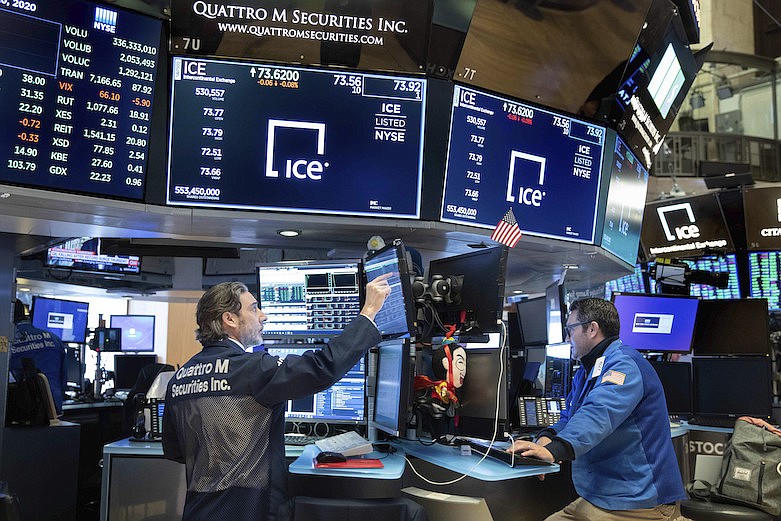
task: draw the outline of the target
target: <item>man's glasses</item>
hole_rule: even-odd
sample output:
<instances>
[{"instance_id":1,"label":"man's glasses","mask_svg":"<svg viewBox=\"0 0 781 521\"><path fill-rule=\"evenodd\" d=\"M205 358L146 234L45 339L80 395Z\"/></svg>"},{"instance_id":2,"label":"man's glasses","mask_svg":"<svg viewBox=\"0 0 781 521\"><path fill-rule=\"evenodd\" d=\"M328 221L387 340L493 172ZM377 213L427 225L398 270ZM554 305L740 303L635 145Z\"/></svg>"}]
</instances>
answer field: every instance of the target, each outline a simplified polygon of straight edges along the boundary
<instances>
[{"instance_id":1,"label":"man's glasses","mask_svg":"<svg viewBox=\"0 0 781 521\"><path fill-rule=\"evenodd\" d=\"M566 337L570 337L575 328L588 324L589 324L593 321L588 320L590 321L575 322L577 323L569 324L564 326Z\"/></svg>"}]
</instances>

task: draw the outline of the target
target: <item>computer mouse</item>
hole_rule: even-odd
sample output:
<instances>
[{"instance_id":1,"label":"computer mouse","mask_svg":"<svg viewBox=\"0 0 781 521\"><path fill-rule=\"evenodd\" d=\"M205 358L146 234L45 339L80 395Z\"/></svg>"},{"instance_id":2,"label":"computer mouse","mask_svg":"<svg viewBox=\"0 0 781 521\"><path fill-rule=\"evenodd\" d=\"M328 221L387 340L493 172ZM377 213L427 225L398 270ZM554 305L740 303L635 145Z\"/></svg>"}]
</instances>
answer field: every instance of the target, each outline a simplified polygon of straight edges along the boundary
<instances>
[{"instance_id":1,"label":"computer mouse","mask_svg":"<svg viewBox=\"0 0 781 521\"><path fill-rule=\"evenodd\" d=\"M324 451L319 453L316 457L316 461L319 463L329 463L346 462L346 457L342 453L336 452Z\"/></svg>"}]
</instances>

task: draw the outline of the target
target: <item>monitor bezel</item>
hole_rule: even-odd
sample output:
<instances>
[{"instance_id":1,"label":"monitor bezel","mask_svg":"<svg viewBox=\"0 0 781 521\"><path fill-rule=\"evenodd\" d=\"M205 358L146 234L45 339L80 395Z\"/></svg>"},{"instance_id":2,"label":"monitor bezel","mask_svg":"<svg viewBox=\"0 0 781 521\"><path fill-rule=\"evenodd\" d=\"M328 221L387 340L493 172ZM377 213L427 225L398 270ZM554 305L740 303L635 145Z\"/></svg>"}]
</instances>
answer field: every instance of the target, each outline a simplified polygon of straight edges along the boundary
<instances>
[{"instance_id":1,"label":"monitor bezel","mask_svg":"<svg viewBox=\"0 0 781 521\"><path fill-rule=\"evenodd\" d=\"M133 349L127 347L124 341L122 343L122 347L121 352L132 353L151 353L155 351L155 347L156 319L155 315L141 314L127 314L123 315L111 315L109 319L109 323L111 327L120 327L114 325L114 317L122 317L145 318L152 318L152 343L151 348L141 349Z\"/></svg>"},{"instance_id":2,"label":"monitor bezel","mask_svg":"<svg viewBox=\"0 0 781 521\"><path fill-rule=\"evenodd\" d=\"M393 437L401 437L406 433L407 417L410 399L412 373L412 368L409 343L407 339L394 339L382 342L377 346L377 350L374 393L372 414L369 418L369 427L380 431ZM398 385L399 391L395 422L386 420L393 420L390 418L377 419L377 406L380 368L382 360L381 353L382 349L400 344L401 353L401 373Z\"/></svg>"},{"instance_id":3,"label":"monitor bezel","mask_svg":"<svg viewBox=\"0 0 781 521\"><path fill-rule=\"evenodd\" d=\"M407 262L406 250L401 239L394 239L391 243L367 255L361 264L360 270L364 284L358 284L363 287L368 281L368 277L366 273L366 265L373 259L386 253L391 250L395 251L399 270L399 275L405 312L405 319L407 326L407 332L398 332L384 333L380 330L383 340L412 337L416 337L416 309L412 291L410 268ZM364 304L366 295L362 295L361 304L361 308Z\"/></svg>"},{"instance_id":4,"label":"monitor bezel","mask_svg":"<svg viewBox=\"0 0 781 521\"><path fill-rule=\"evenodd\" d=\"M30 314L30 321L34 326L47 331L59 338L62 342L69 343L86 344L89 318L89 302L78 301L42 296L34 295L32 299L32 308ZM75 305L84 305L87 309L87 318L83 332L79 332L81 335L72 340L66 340L61 338L59 334L44 327L37 326L35 323L36 303L42 300L51 302L52 301L64 302Z\"/></svg>"}]
</instances>

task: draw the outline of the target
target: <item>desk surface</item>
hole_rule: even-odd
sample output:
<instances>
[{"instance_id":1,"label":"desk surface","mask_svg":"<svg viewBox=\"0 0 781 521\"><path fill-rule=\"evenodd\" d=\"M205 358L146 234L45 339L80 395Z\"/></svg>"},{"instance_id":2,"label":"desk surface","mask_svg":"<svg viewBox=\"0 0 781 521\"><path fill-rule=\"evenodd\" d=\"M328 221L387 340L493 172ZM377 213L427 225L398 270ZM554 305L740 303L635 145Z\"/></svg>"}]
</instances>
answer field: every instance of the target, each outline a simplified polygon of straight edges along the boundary
<instances>
[{"instance_id":1,"label":"desk surface","mask_svg":"<svg viewBox=\"0 0 781 521\"><path fill-rule=\"evenodd\" d=\"M89 402L81 402L70 400L66 400L63 404L63 409L64 411L111 407L123 407L123 402L118 400L112 400Z\"/></svg>"},{"instance_id":2,"label":"desk surface","mask_svg":"<svg viewBox=\"0 0 781 521\"><path fill-rule=\"evenodd\" d=\"M162 442L149 442L131 441L129 437L109 444L104 446L104 454L155 457L163 457ZM297 446L285 446L285 456L290 458L297 457L301 455L305 447Z\"/></svg>"},{"instance_id":3,"label":"desk surface","mask_svg":"<svg viewBox=\"0 0 781 521\"><path fill-rule=\"evenodd\" d=\"M289 465L289 473L294 474L317 476L350 477L361 477L386 480L399 479L403 476L406 461L403 449L393 454L375 452L369 453L364 457L380 459L385 467L381 468L314 468L313 460L320 450L315 444L303 446L303 453Z\"/></svg>"},{"instance_id":4,"label":"desk surface","mask_svg":"<svg viewBox=\"0 0 781 521\"><path fill-rule=\"evenodd\" d=\"M511 467L507 464L490 458L481 459L477 454L461 455L459 447L438 444L430 445L424 445L416 441L398 440L392 444L401 448L408 454L419 458L425 461L461 474L466 474L471 477L485 481L497 481L558 472L560 469L559 465L521 466Z\"/></svg>"}]
</instances>

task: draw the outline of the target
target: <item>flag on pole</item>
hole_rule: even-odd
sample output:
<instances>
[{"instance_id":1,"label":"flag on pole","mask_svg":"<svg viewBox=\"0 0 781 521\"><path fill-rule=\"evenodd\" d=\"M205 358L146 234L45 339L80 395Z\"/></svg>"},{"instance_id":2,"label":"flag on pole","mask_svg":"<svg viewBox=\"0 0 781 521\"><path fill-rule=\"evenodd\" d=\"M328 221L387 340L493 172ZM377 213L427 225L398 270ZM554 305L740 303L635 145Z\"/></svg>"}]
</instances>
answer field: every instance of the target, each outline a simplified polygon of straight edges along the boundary
<instances>
[{"instance_id":1,"label":"flag on pole","mask_svg":"<svg viewBox=\"0 0 781 521\"><path fill-rule=\"evenodd\" d=\"M511 208L510 208L498 223L493 232L491 239L506 245L511 248L515 246L520 239L522 234Z\"/></svg>"}]
</instances>

